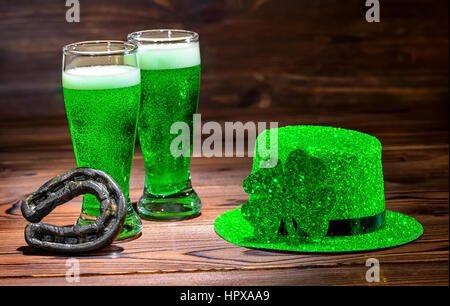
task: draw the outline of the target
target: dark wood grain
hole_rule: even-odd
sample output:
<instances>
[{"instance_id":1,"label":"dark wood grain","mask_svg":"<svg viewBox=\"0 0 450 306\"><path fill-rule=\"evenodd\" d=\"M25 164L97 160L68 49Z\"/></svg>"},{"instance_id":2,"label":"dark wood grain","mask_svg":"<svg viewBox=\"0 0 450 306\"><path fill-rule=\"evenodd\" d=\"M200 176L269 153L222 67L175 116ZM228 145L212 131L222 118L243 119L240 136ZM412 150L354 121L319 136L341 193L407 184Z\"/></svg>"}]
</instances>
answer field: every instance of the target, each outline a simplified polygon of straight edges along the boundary
<instances>
[{"instance_id":1,"label":"dark wood grain","mask_svg":"<svg viewBox=\"0 0 450 306\"><path fill-rule=\"evenodd\" d=\"M28 118L38 116L65 116L61 87L61 46L75 41L105 39L125 39L128 32L151 28L184 28L199 32L202 58L202 108L222 109L235 107L256 109L260 108L295 107L314 115L318 108L328 107L327 101L331 99L341 101L333 106L351 111L355 106L371 111L374 104L389 101L397 112L404 112L410 105L424 106L422 115L433 120L436 116L448 120L448 18L448 0L394 0L381 3L381 23L367 23L364 18L366 10L363 0L346 0L285 1L193 0L166 0L162 1L140 0L97 0L81 1L81 23L67 23L65 19L66 8L63 1L59 3L44 0L28 1L0 0L0 119Z\"/></svg>"},{"instance_id":2,"label":"dark wood grain","mask_svg":"<svg viewBox=\"0 0 450 306\"><path fill-rule=\"evenodd\" d=\"M327 265L311 267L300 267L284 269L256 269L243 271L239 270L225 270L209 272L199 272L193 273L188 271L184 272L154 273L141 273L110 276L96 276L84 277L80 283L71 283L71 285L93 286L106 285L114 286L118 284L144 286L178 286L182 284L188 284L194 286L248 286L254 284L265 286L276 286L309 285L316 286L327 285L346 286L350 285L355 286L366 284L364 276L367 268L361 264L341 266L338 270L332 265ZM428 274L420 274L424 271L422 263L390 264L384 263L380 278L380 282L374 285L405 285L405 279L409 280L408 285L448 285L448 277L444 273L437 275L431 280ZM48 277L44 278L15 278L4 281L0 280L0 284L15 285L28 285L39 286L47 284L62 285L68 285L64 278ZM428 263L426 268L439 270L442 266L442 262Z\"/></svg>"}]
</instances>

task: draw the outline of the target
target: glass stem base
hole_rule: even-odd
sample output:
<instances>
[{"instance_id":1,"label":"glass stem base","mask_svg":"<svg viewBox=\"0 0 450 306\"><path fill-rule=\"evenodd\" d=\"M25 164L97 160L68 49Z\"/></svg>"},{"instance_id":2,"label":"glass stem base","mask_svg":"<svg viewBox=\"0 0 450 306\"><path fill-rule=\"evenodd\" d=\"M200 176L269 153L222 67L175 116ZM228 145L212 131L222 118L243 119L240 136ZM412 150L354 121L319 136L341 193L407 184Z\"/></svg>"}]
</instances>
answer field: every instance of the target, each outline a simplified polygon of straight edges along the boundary
<instances>
[{"instance_id":1,"label":"glass stem base","mask_svg":"<svg viewBox=\"0 0 450 306\"><path fill-rule=\"evenodd\" d=\"M143 227L139 217L130 204L127 210L127 214L122 229L116 238L114 242L119 242L131 240L138 238L141 234L142 228ZM88 224L90 223L94 223L97 217L92 215L87 214L82 212L80 216L77 221L77 224L82 225Z\"/></svg>"},{"instance_id":2,"label":"glass stem base","mask_svg":"<svg viewBox=\"0 0 450 306\"><path fill-rule=\"evenodd\" d=\"M152 194L145 188L143 193L137 205L137 209L140 217L143 219L157 221L165 221L182 220L194 218L200 215L202 203L199 197L192 187L190 181L189 181L186 188L174 194L163 196Z\"/></svg>"}]
</instances>

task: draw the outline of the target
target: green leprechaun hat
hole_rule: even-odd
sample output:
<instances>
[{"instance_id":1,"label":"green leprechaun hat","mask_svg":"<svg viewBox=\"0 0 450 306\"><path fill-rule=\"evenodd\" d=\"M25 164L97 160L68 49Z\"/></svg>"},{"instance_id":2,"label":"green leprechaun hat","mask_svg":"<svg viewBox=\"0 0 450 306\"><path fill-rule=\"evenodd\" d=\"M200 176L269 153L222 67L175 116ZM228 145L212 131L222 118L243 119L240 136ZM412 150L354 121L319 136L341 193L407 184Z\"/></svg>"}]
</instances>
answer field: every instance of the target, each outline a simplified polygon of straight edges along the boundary
<instances>
[{"instance_id":1,"label":"green leprechaun hat","mask_svg":"<svg viewBox=\"0 0 450 306\"><path fill-rule=\"evenodd\" d=\"M414 218L398 213L385 210L385 202L381 155L381 143L374 137L360 132L338 128L315 126L288 126L282 128L267 130L259 135L256 142L252 173L244 180L243 187L250 196L250 200L238 208L219 216L215 222L216 232L225 240L241 246L270 249L307 252L342 252L370 250L395 246L407 243L420 237L423 232L422 226ZM272 156L262 157L258 147L270 144L278 149L278 157L272 167L262 166Z\"/></svg>"}]
</instances>

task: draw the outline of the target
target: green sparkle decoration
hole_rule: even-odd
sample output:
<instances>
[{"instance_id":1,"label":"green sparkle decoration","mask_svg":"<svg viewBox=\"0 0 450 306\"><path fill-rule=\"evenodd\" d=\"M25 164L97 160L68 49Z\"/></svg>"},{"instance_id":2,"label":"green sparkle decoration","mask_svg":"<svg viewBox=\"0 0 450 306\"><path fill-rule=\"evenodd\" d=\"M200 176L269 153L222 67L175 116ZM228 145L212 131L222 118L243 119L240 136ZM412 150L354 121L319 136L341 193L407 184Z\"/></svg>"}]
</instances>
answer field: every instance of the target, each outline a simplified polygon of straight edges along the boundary
<instances>
[{"instance_id":1,"label":"green sparkle decoration","mask_svg":"<svg viewBox=\"0 0 450 306\"><path fill-rule=\"evenodd\" d=\"M290 126L277 129L278 138L272 144L278 145L278 162L274 168L260 168L261 162L270 158L260 156L258 146L270 144L270 133L269 129L259 136L256 142L252 173L243 182L244 189L251 197L243 206L217 217L215 224L216 232L225 239L239 245L272 249L311 252L333 252L367 250L398 245L409 242L419 237L423 232L422 226L413 218L397 213L385 211L385 202L381 155L381 144L375 137L359 132L339 128L315 126ZM261 136L267 142L261 141Z\"/></svg>"},{"instance_id":2,"label":"green sparkle decoration","mask_svg":"<svg viewBox=\"0 0 450 306\"><path fill-rule=\"evenodd\" d=\"M335 196L332 188L328 187L326 169L322 161L301 150L296 150L289 153L284 165L280 160L274 168L261 169L250 175L244 181L243 186L245 191L252 195L253 199L243 205L242 210L243 216L255 227L255 236L262 237L268 240L273 240L280 237L280 232L290 240L301 240L319 238L324 237L328 230L328 219L335 202Z\"/></svg>"},{"instance_id":3,"label":"green sparkle decoration","mask_svg":"<svg viewBox=\"0 0 450 306\"><path fill-rule=\"evenodd\" d=\"M373 136L359 132L340 128L317 126L289 126L278 129L278 137L275 143L278 147L278 158L281 163L285 163L290 153L296 150L302 150L305 156L310 156L309 160L303 159L301 164L291 167L302 168L304 173L314 173L322 171L326 180L312 177L308 185L320 185L325 188L331 186L335 192L336 201L330 219L346 219L370 216L382 212L385 208L384 188L381 159L382 144ZM269 157L261 157L258 153L259 140L256 140L255 153L252 172L260 171L259 165L262 160L267 160ZM270 132L266 129L266 144L270 144ZM259 134L258 139L263 136ZM250 200L255 196L251 195ZM315 161L320 159L320 163Z\"/></svg>"}]
</instances>

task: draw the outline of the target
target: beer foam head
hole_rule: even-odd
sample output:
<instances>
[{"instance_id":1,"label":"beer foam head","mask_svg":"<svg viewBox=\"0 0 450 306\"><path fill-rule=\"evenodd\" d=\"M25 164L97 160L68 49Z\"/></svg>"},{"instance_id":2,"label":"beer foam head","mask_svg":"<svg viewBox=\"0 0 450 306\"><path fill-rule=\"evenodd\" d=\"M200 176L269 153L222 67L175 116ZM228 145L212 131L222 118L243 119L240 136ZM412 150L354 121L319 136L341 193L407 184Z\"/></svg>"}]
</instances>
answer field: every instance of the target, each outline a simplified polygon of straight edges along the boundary
<instances>
[{"instance_id":1,"label":"beer foam head","mask_svg":"<svg viewBox=\"0 0 450 306\"><path fill-rule=\"evenodd\" d=\"M138 60L140 68L146 70L174 69L181 68L185 68L200 65L200 54L198 42L192 42L190 43L164 44L154 44L140 45L138 49Z\"/></svg>"},{"instance_id":2,"label":"beer foam head","mask_svg":"<svg viewBox=\"0 0 450 306\"><path fill-rule=\"evenodd\" d=\"M62 82L64 88L75 89L83 89L87 90L100 89L108 89L128 87L136 85L140 83L140 70L136 67L124 65L105 65L103 66L98 66L76 67L63 72Z\"/></svg>"}]
</instances>

